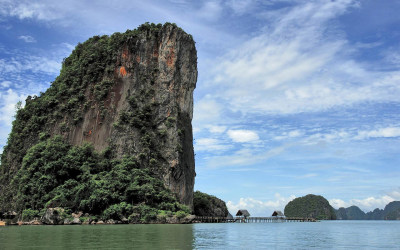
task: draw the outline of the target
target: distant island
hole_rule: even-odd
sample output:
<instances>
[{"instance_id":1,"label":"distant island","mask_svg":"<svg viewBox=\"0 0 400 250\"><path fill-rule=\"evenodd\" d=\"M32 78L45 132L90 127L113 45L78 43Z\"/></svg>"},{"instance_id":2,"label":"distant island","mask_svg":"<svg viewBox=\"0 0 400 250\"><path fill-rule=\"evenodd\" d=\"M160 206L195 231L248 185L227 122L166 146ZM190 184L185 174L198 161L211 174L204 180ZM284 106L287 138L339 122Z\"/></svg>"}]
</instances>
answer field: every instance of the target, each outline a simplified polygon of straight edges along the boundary
<instances>
[{"instance_id":1,"label":"distant island","mask_svg":"<svg viewBox=\"0 0 400 250\"><path fill-rule=\"evenodd\" d=\"M335 220L336 218L335 210L324 197L318 195L308 194L308 195L301 197L296 198L288 203L285 207L284 211L285 217L293 217L312 218L320 220Z\"/></svg>"},{"instance_id":2,"label":"distant island","mask_svg":"<svg viewBox=\"0 0 400 250\"><path fill-rule=\"evenodd\" d=\"M325 198L319 195L310 194L302 197L296 198L288 203L284 210L285 217L297 217L312 218L320 220L400 220L400 201L394 201L387 204L384 209L377 208L370 212L365 213L358 206L351 206L347 208L342 207L338 209L334 209Z\"/></svg>"},{"instance_id":3,"label":"distant island","mask_svg":"<svg viewBox=\"0 0 400 250\"><path fill-rule=\"evenodd\" d=\"M347 208L342 207L336 210L336 216L338 220L400 220L400 201L394 201L387 204L384 209L379 209L377 208L374 210L366 213L356 206L351 206Z\"/></svg>"}]
</instances>

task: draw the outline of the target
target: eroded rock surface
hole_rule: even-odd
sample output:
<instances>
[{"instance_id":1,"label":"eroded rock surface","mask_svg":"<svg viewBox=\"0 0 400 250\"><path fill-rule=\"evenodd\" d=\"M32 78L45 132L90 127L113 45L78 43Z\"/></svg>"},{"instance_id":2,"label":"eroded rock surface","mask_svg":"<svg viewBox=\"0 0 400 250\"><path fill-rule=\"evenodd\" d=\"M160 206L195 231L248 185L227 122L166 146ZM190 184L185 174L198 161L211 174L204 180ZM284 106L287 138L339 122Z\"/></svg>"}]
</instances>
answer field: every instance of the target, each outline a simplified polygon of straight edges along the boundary
<instances>
[{"instance_id":1,"label":"eroded rock surface","mask_svg":"<svg viewBox=\"0 0 400 250\"><path fill-rule=\"evenodd\" d=\"M53 85L42 97L28 97L25 111L19 113L7 146L5 147L0 172L0 202L6 212L15 202L4 202L12 200L16 187L9 184L21 166L23 157L27 150L38 142L41 136L51 136L60 135L73 145L80 145L90 142L98 152L111 148L116 159L126 156L136 156L143 168L148 168L163 181L165 186L176 194L180 202L193 208L193 192L195 173L192 127L191 122L193 115L193 93L197 79L197 54L193 38L174 24L155 25L144 25L133 31L122 34L117 33L109 37L93 37L83 44L79 44L69 58L63 62L63 69ZM36 112L34 118L28 108Z\"/></svg>"}]
</instances>

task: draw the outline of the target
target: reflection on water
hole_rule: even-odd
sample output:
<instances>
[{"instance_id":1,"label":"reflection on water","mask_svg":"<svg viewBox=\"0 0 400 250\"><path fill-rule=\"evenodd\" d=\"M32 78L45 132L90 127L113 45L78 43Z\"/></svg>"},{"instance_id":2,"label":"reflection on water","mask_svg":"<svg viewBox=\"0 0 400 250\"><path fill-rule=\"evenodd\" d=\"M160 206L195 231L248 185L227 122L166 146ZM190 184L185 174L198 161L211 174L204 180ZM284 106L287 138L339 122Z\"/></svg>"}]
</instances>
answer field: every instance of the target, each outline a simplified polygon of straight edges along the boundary
<instances>
[{"instance_id":1,"label":"reflection on water","mask_svg":"<svg viewBox=\"0 0 400 250\"><path fill-rule=\"evenodd\" d=\"M192 249L193 241L193 229L192 225L82 225L78 226L12 226L0 228L0 249L24 249L28 248L43 249L146 249Z\"/></svg>"},{"instance_id":2,"label":"reflection on water","mask_svg":"<svg viewBox=\"0 0 400 250\"><path fill-rule=\"evenodd\" d=\"M176 225L92 225L70 226L12 226L0 228L0 249L133 249L258 249L283 248L297 249L322 248L348 249L353 248L361 249L372 248L398 248L400 244L400 221L326 221L317 223L232 223L210 224Z\"/></svg>"}]
</instances>

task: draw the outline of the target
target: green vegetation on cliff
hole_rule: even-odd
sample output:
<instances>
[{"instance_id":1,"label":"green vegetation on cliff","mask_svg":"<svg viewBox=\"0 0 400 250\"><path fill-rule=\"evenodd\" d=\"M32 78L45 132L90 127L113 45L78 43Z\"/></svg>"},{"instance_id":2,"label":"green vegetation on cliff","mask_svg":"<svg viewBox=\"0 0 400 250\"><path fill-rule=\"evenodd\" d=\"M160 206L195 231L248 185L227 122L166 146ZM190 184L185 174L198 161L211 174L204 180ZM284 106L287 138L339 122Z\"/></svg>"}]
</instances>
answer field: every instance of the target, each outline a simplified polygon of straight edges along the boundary
<instances>
[{"instance_id":1,"label":"green vegetation on cliff","mask_svg":"<svg viewBox=\"0 0 400 250\"><path fill-rule=\"evenodd\" d=\"M223 217L227 217L229 212L224 201L214 196L203 193L199 191L195 191L197 192L194 192L194 198L193 202L194 206L194 214L198 216L206 216Z\"/></svg>"},{"instance_id":2,"label":"green vegetation on cliff","mask_svg":"<svg viewBox=\"0 0 400 250\"><path fill-rule=\"evenodd\" d=\"M159 216L173 216L182 217L190 212L189 208L179 203L176 195L167 188L160 173L154 170L158 168L161 161L168 161L158 152L157 143L163 135L156 127L167 120L154 122L156 113L153 107L161 103L141 103L155 98L153 84L159 70L152 65L136 69L135 79L140 78L141 84L135 95L143 99L130 96L127 104L114 121L110 115L117 113L115 104L110 104L120 92L110 92L127 73L120 60L127 53L135 53L135 48L129 47L144 38L156 42L163 29L177 29L174 24L159 25L146 23L134 30L129 30L124 33L115 33L110 36L94 36L82 44L78 44L70 56L64 60L60 74L46 92L26 99L25 108L19 105L8 141L1 156L0 175L0 213L15 211L27 219L44 212L44 208L61 207L71 211L81 211L107 219L119 220L130 217L132 221L150 221ZM137 148L131 148L132 154L127 154L122 150L116 152L111 136L104 138L108 147L101 152L95 151L93 144L83 142L90 139L93 130L84 130L83 122L92 123L98 127L111 120L117 128L126 126L121 133L130 136ZM78 140L73 140L74 133L82 137ZM135 136L125 131L139 131ZM133 58L128 63L135 63L139 59ZM179 141L173 150L179 150ZM175 123L181 122L177 116Z\"/></svg>"},{"instance_id":3,"label":"green vegetation on cliff","mask_svg":"<svg viewBox=\"0 0 400 250\"><path fill-rule=\"evenodd\" d=\"M104 220L109 219L119 220L133 216L137 220L144 222L156 219L157 215L169 213L190 213L189 209L185 206L180 204L170 190L166 189L160 180L152 176L147 169L142 169L134 157L126 158L121 160L113 159L111 151L107 150L99 154L88 144L79 147L68 145L61 137L57 136L40 142L28 150L23 160L22 166L13 180L19 189L14 201L18 204L17 211L23 211L24 216L49 207L61 207L76 211L98 215Z\"/></svg>"},{"instance_id":4,"label":"green vegetation on cliff","mask_svg":"<svg viewBox=\"0 0 400 250\"><path fill-rule=\"evenodd\" d=\"M335 210L333 208L325 198L317 195L310 194L302 197L296 198L288 203L285 207L284 212L285 216L290 217L294 217L313 218L321 220L335 220L336 218Z\"/></svg>"}]
</instances>

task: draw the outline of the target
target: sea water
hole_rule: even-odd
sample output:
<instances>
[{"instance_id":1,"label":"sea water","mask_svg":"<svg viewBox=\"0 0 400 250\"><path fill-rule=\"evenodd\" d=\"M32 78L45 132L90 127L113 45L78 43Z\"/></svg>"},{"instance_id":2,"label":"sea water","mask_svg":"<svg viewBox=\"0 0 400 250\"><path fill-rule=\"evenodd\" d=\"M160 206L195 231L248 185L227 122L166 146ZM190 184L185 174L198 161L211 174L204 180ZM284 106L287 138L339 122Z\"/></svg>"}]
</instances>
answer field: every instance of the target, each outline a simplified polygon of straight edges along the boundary
<instances>
[{"instance_id":1,"label":"sea water","mask_svg":"<svg viewBox=\"0 0 400 250\"><path fill-rule=\"evenodd\" d=\"M9 226L0 228L0 249L277 249L351 249L400 249L400 221L324 221L320 222L293 222L271 223L234 223L175 225L91 225L69 226Z\"/></svg>"}]
</instances>

